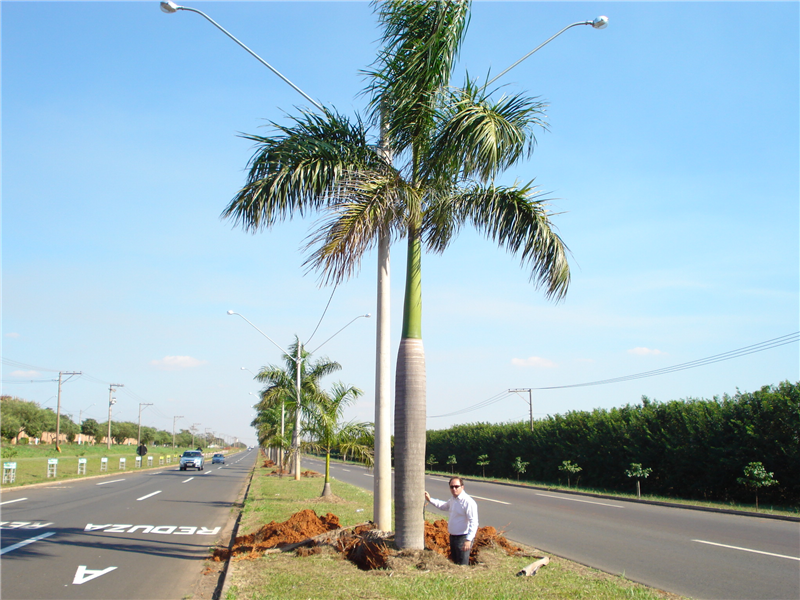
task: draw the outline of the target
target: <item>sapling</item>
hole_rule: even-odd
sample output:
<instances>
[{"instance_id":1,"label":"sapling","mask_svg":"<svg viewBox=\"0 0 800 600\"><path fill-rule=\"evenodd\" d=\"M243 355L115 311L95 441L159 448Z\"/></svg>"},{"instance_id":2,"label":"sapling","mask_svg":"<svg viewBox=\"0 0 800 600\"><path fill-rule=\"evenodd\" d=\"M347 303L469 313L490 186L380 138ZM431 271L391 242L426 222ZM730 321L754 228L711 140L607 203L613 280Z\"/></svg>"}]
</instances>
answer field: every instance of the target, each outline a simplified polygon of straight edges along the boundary
<instances>
[{"instance_id":1,"label":"sapling","mask_svg":"<svg viewBox=\"0 0 800 600\"><path fill-rule=\"evenodd\" d=\"M558 469L567 473L568 481L568 487L570 487L570 474L575 474L581 471L582 468L568 460L563 461L561 466L559 466Z\"/></svg>"},{"instance_id":2,"label":"sapling","mask_svg":"<svg viewBox=\"0 0 800 600\"><path fill-rule=\"evenodd\" d=\"M636 477L637 498L641 498L640 487L640 478L647 478L652 471L652 468L642 468L642 465L639 463L631 463L631 468L625 471L625 474L629 477Z\"/></svg>"},{"instance_id":3,"label":"sapling","mask_svg":"<svg viewBox=\"0 0 800 600\"><path fill-rule=\"evenodd\" d=\"M738 482L746 487L755 491L756 507L756 511L758 511L758 489L761 487L766 487L778 484L778 481L773 478L774 473L770 472L768 473L761 462L750 462L744 469L744 477L737 478Z\"/></svg>"},{"instance_id":4,"label":"sapling","mask_svg":"<svg viewBox=\"0 0 800 600\"><path fill-rule=\"evenodd\" d=\"M517 473L518 482L521 474L526 472L526 468L530 463L526 461L522 461L518 455L512 465L513 470Z\"/></svg>"},{"instance_id":5,"label":"sapling","mask_svg":"<svg viewBox=\"0 0 800 600\"><path fill-rule=\"evenodd\" d=\"M450 465L451 470L451 474L453 474L454 466L457 462L456 457L455 455L449 455L446 464Z\"/></svg>"},{"instance_id":6,"label":"sapling","mask_svg":"<svg viewBox=\"0 0 800 600\"><path fill-rule=\"evenodd\" d=\"M488 459L488 455L486 454L482 454L481 456L480 454L476 463L477 465L482 467L482 474L485 478L485 466L491 463Z\"/></svg>"}]
</instances>

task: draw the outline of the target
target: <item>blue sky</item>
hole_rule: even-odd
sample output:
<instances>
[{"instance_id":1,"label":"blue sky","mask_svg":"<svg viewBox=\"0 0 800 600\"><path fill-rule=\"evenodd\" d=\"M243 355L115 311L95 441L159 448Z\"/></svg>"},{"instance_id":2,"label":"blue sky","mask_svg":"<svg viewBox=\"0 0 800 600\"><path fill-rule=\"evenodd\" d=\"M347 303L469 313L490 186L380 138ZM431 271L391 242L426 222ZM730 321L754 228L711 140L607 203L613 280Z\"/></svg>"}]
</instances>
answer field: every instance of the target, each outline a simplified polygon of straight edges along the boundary
<instances>
[{"instance_id":1,"label":"blue sky","mask_svg":"<svg viewBox=\"0 0 800 600\"><path fill-rule=\"evenodd\" d=\"M527 418L527 402L505 390L565 386L647 372L741 348L798 331L799 115L798 4L794 2L557 2L476 2L454 81L501 71L567 24L608 15L609 28L573 27L503 77L499 93L525 91L548 102L549 132L540 132L534 157L505 174L506 182L534 180L551 198L555 224L572 253L572 283L565 301L553 305L531 286L517 259L466 229L443 255L423 257L423 334L427 357L429 429L473 421L500 422ZM2 2L2 6L2 296L3 392L54 407L58 370L86 373L63 386L63 411L105 420L109 383L122 383L113 419L137 420L139 403L153 403L143 411L143 423L167 430L192 424L253 442L250 422L257 385L246 370L281 361L279 351L228 309L242 313L283 347L312 334L332 293L303 271L301 246L317 219L296 220L252 236L218 217L243 182L252 145L238 133L265 133L268 121L282 122L307 102L199 15L162 13L157 2ZM186 2L204 11L320 102L348 114L364 110L362 70L374 59L379 34L374 15L366 2ZM748 391L800 377L796 343L701 367L615 384L533 391L535 416L635 404L643 395L662 401ZM349 418L373 420L375 320L358 319L318 352L343 364L338 379L365 390ZM339 287L309 348L313 349L357 315L375 311L376 255L369 255L356 278ZM405 247L402 241L392 248L393 353L399 342ZM496 398L487 408L439 417Z\"/></svg>"}]
</instances>

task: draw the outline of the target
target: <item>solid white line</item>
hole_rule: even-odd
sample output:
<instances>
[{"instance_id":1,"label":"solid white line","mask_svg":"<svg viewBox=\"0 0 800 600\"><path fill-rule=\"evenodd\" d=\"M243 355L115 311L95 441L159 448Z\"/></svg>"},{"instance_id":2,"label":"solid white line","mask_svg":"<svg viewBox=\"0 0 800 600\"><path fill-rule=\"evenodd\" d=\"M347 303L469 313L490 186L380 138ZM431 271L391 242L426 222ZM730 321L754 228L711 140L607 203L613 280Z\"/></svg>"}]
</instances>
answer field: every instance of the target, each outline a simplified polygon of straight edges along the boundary
<instances>
[{"instance_id":1,"label":"solid white line","mask_svg":"<svg viewBox=\"0 0 800 600\"><path fill-rule=\"evenodd\" d=\"M53 535L57 532L51 531L40 535L7 547L0 550L0 555L10 552L19 548L48 537Z\"/></svg>"},{"instance_id":2,"label":"solid white line","mask_svg":"<svg viewBox=\"0 0 800 600\"><path fill-rule=\"evenodd\" d=\"M101 486L99 485L104 485L117 482L125 481L125 479L119 479L121 480L104 481L106 482L97 483L96 485Z\"/></svg>"},{"instance_id":3,"label":"solid white line","mask_svg":"<svg viewBox=\"0 0 800 600\"><path fill-rule=\"evenodd\" d=\"M365 476L372 477L374 478L374 474L367 473L363 473Z\"/></svg>"},{"instance_id":4,"label":"solid white line","mask_svg":"<svg viewBox=\"0 0 800 600\"><path fill-rule=\"evenodd\" d=\"M0 505L3 505L21 501L27 500L27 498L18 498L20 499L11 500L3 502L0 502Z\"/></svg>"},{"instance_id":5,"label":"solid white line","mask_svg":"<svg viewBox=\"0 0 800 600\"><path fill-rule=\"evenodd\" d=\"M549 494L536 493L536 495L541 496L555 498L559 499L585 503L595 504L603 506L618 508L623 508L623 506L617 505L608 504L599 502L585 500L581 500L573 498L569 498L562 496L549 495Z\"/></svg>"},{"instance_id":6,"label":"solid white line","mask_svg":"<svg viewBox=\"0 0 800 600\"><path fill-rule=\"evenodd\" d=\"M472 495L470 495L471 497L483 500L502 504L506 505L510 505L512 503L497 500L478 496Z\"/></svg>"},{"instance_id":7,"label":"solid white line","mask_svg":"<svg viewBox=\"0 0 800 600\"><path fill-rule=\"evenodd\" d=\"M691 541L720 547L754 553L793 560L800 561L800 557L789 556L746 548L733 546L729 545L696 539L691 540Z\"/></svg>"},{"instance_id":8,"label":"solid white line","mask_svg":"<svg viewBox=\"0 0 800 600\"><path fill-rule=\"evenodd\" d=\"M194 479L194 477L191 477L183 481L181 482L184 483L185 483L190 481Z\"/></svg>"},{"instance_id":9,"label":"solid white line","mask_svg":"<svg viewBox=\"0 0 800 600\"><path fill-rule=\"evenodd\" d=\"M157 491L139 498L137 498L137 501L141 501L161 493L161 491Z\"/></svg>"},{"instance_id":10,"label":"solid white line","mask_svg":"<svg viewBox=\"0 0 800 600\"><path fill-rule=\"evenodd\" d=\"M344 471L350 472L350 469L348 469L342 468L343 472Z\"/></svg>"}]
</instances>

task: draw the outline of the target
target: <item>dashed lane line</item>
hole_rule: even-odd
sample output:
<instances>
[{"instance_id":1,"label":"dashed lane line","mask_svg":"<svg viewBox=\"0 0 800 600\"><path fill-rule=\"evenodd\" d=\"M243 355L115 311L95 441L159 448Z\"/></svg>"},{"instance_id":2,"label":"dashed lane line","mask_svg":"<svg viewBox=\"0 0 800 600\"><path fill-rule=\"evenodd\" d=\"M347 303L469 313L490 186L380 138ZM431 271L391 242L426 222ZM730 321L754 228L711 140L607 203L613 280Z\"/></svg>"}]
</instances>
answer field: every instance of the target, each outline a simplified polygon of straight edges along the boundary
<instances>
[{"instance_id":1,"label":"dashed lane line","mask_svg":"<svg viewBox=\"0 0 800 600\"><path fill-rule=\"evenodd\" d=\"M97 486L104 485L112 483L121 482L126 480L124 479L120 479L118 480L114 480L102 482L96 484Z\"/></svg>"},{"instance_id":2,"label":"dashed lane line","mask_svg":"<svg viewBox=\"0 0 800 600\"><path fill-rule=\"evenodd\" d=\"M57 532L53 531L52 532L48 532L20 542L7 547L0 550L0 555L10 552L25 546L53 535Z\"/></svg>"},{"instance_id":3,"label":"dashed lane line","mask_svg":"<svg viewBox=\"0 0 800 600\"><path fill-rule=\"evenodd\" d=\"M186 483L194 479L194 477L191 477L181 482L182 483Z\"/></svg>"},{"instance_id":4,"label":"dashed lane line","mask_svg":"<svg viewBox=\"0 0 800 600\"><path fill-rule=\"evenodd\" d=\"M720 547L742 551L764 555L788 559L798 561L800 561L800 557L797 557L767 552L748 548L740 547L696 539L692 539L693 542L705 544Z\"/></svg>"},{"instance_id":5,"label":"dashed lane line","mask_svg":"<svg viewBox=\"0 0 800 600\"><path fill-rule=\"evenodd\" d=\"M599 502L593 501L583 500L561 496L552 495L548 494L536 493L536 495L546 497L554 498L558 499L584 503L594 504L604 506L618 508L624 508L623 506L610 504Z\"/></svg>"},{"instance_id":6,"label":"dashed lane line","mask_svg":"<svg viewBox=\"0 0 800 600\"><path fill-rule=\"evenodd\" d=\"M0 502L0 505L3 505L18 502L23 501L29 499L27 498L19 498L19 499L4 501L5 502Z\"/></svg>"},{"instance_id":7,"label":"dashed lane line","mask_svg":"<svg viewBox=\"0 0 800 600\"><path fill-rule=\"evenodd\" d=\"M487 498L474 495L469 495L473 498L502 504L506 505L510 505L511 503L509 502L501 501L494 499Z\"/></svg>"},{"instance_id":8,"label":"dashed lane line","mask_svg":"<svg viewBox=\"0 0 800 600\"><path fill-rule=\"evenodd\" d=\"M161 491L157 491L155 492L154 492L139 498L137 498L137 501L141 501L149 498L161 493Z\"/></svg>"}]
</instances>

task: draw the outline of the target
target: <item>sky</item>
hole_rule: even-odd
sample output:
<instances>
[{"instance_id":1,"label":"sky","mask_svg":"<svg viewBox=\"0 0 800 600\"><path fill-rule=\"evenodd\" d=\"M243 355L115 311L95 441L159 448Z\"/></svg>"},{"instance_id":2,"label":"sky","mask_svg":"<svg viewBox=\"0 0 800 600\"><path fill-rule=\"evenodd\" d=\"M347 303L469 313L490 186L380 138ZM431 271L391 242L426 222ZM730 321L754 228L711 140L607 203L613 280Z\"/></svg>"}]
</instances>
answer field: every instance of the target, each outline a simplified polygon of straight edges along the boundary
<instances>
[{"instance_id":1,"label":"sky","mask_svg":"<svg viewBox=\"0 0 800 600\"><path fill-rule=\"evenodd\" d=\"M518 260L466 227L444 254L423 256L423 338L426 352L428 429L463 423L527 420L528 394L507 391L531 388L534 417L637 404L643 395L658 401L730 395L800 378L799 326L800 70L798 2L477 2L473 3L471 20L452 82L498 73L567 25L607 15L608 28L572 27L503 77L495 94L526 92L547 102L548 130L538 132L535 154L503 175L504 183L533 181L550 198L553 222L571 252L572 281L566 299L554 304L530 283ZM257 234L245 233L219 215L243 184L254 146L241 134L265 134L309 103L201 16L184 11L165 15L154 0L143 2L2 2L2 393L56 407L58 371L82 372L62 386L62 412L106 421L110 383L119 384L112 419L137 421L141 406L142 424L168 430L192 426L254 444L253 407L259 387L251 372L283 362L280 350L230 309L244 316L284 349L298 336L315 355L340 362L342 370L322 382L329 388L337 380L364 390L347 419L374 421L375 319L353 318L376 310L377 255L367 255L357 276L333 290L304 269L304 239L314 230L318 216L289 221ZM348 115L365 112L363 71L374 61L381 32L367 2L186 2L209 15L313 98ZM392 368L399 342L406 242L392 246ZM787 344L740 356L723 354L779 338ZM725 359L676 371L669 367L720 355Z\"/></svg>"}]
</instances>

